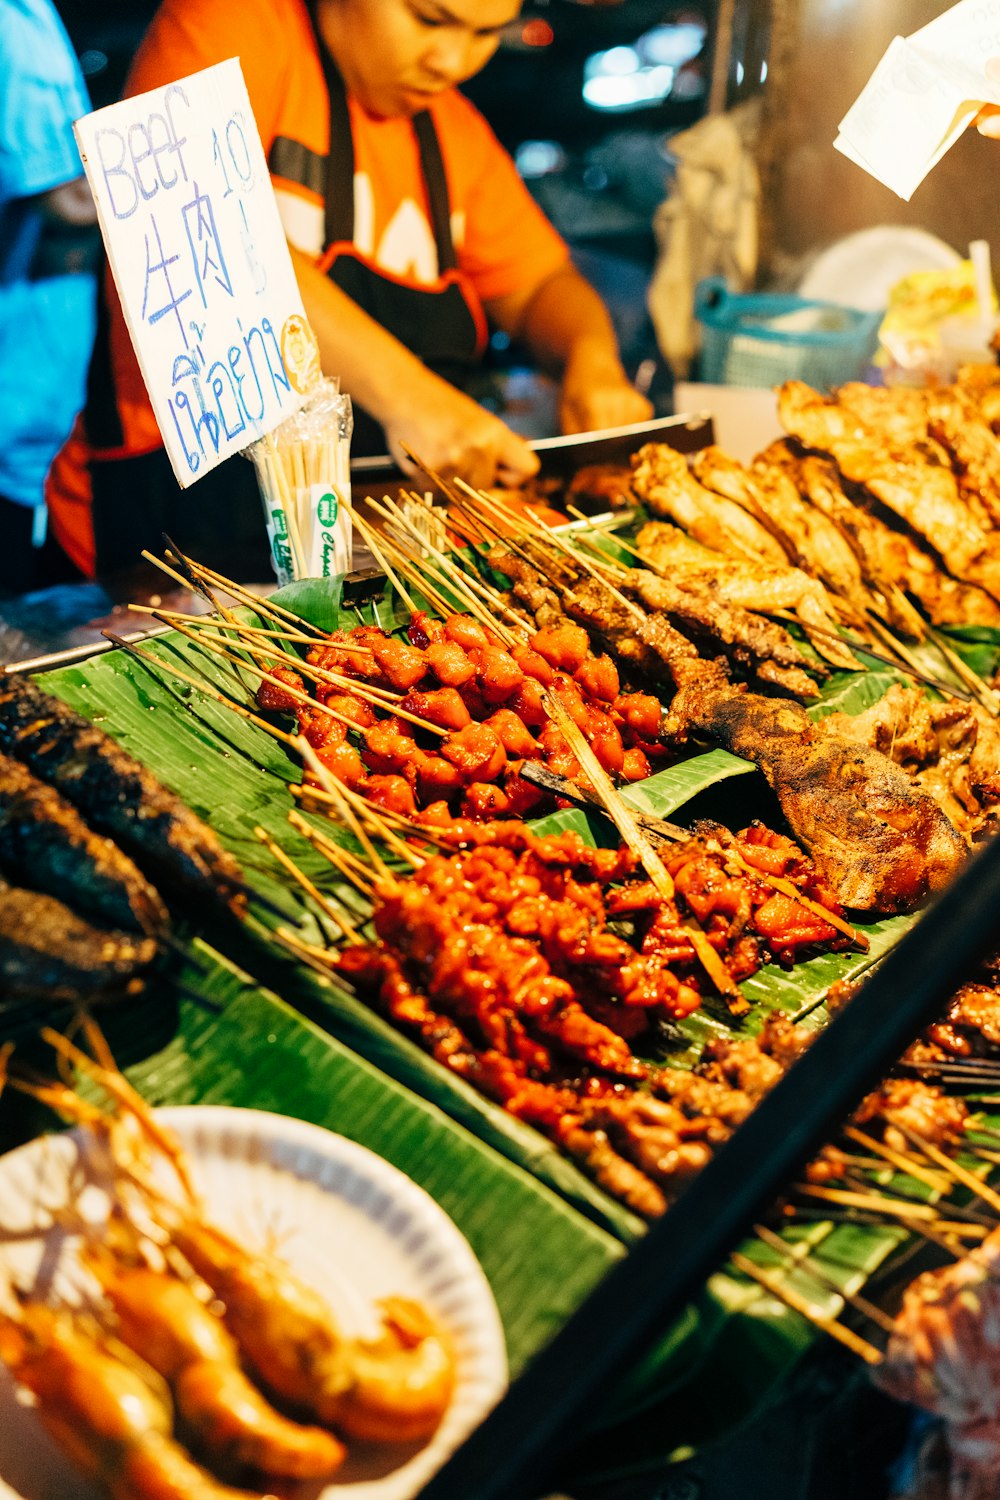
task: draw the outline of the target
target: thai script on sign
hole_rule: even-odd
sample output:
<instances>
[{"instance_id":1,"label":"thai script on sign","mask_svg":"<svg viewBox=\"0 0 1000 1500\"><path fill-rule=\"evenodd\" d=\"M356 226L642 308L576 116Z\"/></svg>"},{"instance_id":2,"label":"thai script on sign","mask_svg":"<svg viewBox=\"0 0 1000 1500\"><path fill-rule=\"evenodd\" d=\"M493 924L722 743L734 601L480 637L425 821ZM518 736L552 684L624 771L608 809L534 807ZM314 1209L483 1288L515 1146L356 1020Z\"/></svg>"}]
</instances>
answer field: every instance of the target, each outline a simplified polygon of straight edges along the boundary
<instances>
[{"instance_id":1,"label":"thai script on sign","mask_svg":"<svg viewBox=\"0 0 1000 1500\"><path fill-rule=\"evenodd\" d=\"M179 484L186 486L272 429L300 407L307 383L316 373L315 353L239 62L234 59L83 117L75 127L122 307L164 442Z\"/></svg>"}]
</instances>

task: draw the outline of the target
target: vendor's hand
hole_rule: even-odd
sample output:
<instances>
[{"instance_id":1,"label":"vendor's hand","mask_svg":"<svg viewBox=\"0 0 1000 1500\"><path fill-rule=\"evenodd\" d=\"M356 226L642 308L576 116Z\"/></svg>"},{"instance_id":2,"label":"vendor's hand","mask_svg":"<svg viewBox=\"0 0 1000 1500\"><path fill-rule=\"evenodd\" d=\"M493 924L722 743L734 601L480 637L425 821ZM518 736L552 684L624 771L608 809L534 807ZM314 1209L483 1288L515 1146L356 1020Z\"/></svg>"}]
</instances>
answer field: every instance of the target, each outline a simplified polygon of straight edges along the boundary
<instances>
[{"instance_id":1,"label":"vendor's hand","mask_svg":"<svg viewBox=\"0 0 1000 1500\"><path fill-rule=\"evenodd\" d=\"M649 420L653 414L652 404L630 384L618 359L604 347L594 348L583 346L573 352L566 364L561 387L559 411L561 429L566 434L611 428Z\"/></svg>"},{"instance_id":2,"label":"vendor's hand","mask_svg":"<svg viewBox=\"0 0 1000 1500\"><path fill-rule=\"evenodd\" d=\"M995 139L1000 139L1000 106L992 104L985 104L971 122L981 135ZM989 58L984 66L984 72L994 85L1000 85L1000 58Z\"/></svg>"},{"instance_id":3,"label":"vendor's hand","mask_svg":"<svg viewBox=\"0 0 1000 1500\"><path fill-rule=\"evenodd\" d=\"M457 474L473 487L516 486L538 472L539 458L524 440L490 412L448 384L433 377L433 384L421 392L421 401L412 403L384 424L392 457L409 473L415 469L404 449L409 449L422 462L446 478Z\"/></svg>"}]
</instances>

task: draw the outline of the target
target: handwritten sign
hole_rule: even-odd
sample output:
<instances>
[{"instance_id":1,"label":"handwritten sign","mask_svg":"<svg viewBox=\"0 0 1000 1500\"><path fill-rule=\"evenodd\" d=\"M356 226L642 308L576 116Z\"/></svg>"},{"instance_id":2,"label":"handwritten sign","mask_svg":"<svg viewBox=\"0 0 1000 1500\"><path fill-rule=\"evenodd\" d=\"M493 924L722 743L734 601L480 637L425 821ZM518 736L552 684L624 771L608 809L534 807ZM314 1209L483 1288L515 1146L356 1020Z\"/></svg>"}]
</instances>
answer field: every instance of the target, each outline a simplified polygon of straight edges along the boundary
<instances>
[{"instance_id":1,"label":"handwritten sign","mask_svg":"<svg viewBox=\"0 0 1000 1500\"><path fill-rule=\"evenodd\" d=\"M74 126L120 300L162 437L179 485L186 487L273 428L301 406L307 388L319 375L318 353L301 301L239 61L232 60L85 116Z\"/></svg>"}]
</instances>

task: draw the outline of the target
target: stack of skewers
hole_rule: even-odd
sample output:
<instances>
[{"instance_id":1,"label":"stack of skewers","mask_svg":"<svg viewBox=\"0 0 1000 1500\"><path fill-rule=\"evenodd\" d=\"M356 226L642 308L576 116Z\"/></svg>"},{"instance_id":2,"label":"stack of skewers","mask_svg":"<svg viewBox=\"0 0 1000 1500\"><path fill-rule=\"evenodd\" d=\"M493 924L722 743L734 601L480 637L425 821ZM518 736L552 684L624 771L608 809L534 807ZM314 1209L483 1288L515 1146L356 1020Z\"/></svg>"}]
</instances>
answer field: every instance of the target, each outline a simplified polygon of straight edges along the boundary
<instances>
[{"instance_id":1,"label":"stack of skewers","mask_svg":"<svg viewBox=\"0 0 1000 1500\"><path fill-rule=\"evenodd\" d=\"M857 911L909 910L949 880L997 799L989 773L967 756L967 826L956 811L954 787L917 786L877 748L871 757L845 747L848 725L816 725L792 699L815 700L817 679L887 649L911 679L927 681L929 657L898 640L901 634L938 652L937 681L971 721L981 753L996 706L989 687L956 674L961 657L886 586L875 608L849 610L833 582L821 592L788 553L789 520L762 529L785 536L768 576L799 571L781 596L813 644L812 654L757 626L747 602L705 609L711 578L749 579L689 551L688 570L701 584L679 599L672 560L664 552L656 574L623 567L613 543L517 532L511 514L493 498L455 488L462 499L451 521L482 559L461 570L387 502L391 534L369 540L409 613L410 641L393 643L378 625L325 638L285 619L282 629L217 629L258 684L257 710L294 717L299 734L278 730L307 766L306 807L331 814L331 831L304 822L357 893L353 909L323 897L323 911L343 937L343 957L285 935L300 957L324 970L352 970L393 1019L421 1038L442 1062L551 1133L611 1189L652 1218L711 1154L805 1041L775 1025L744 1051L719 1049L683 1078L645 1056L650 1029L679 1015L714 986L731 1001L747 934L763 956L791 961L812 944L851 942L837 899ZM987 1202L952 1159L960 1144L988 1165L992 1144L941 1086L960 1078L971 1089L991 1084L990 1062L920 1055L861 1113L849 1139L816 1164L790 1197L785 1217L847 1212L891 1218L954 1254L991 1231L980 1208L944 1201L964 1190ZM777 849L779 835L687 831L669 856L634 839L642 830L606 783L624 771L624 754L656 743L683 754L684 736L713 738L758 762L804 848L784 849L769 876L791 881L786 922L764 934L754 926L772 896L734 878L749 852ZM630 849L619 853L613 902L592 857L574 848L521 847L505 772L513 759L517 780L532 785L532 759L567 777L562 791L598 792ZM481 996L454 982L461 965L445 939L449 891L477 894L479 878L527 883L538 910L510 906L486 943L533 964L542 994L516 990L517 967L509 960L499 989L484 965ZM640 1004L613 919L643 885L630 945L666 972L660 938L683 950L679 967ZM656 687L669 712L638 748L625 743L625 700ZM940 599L971 589L988 615L993 579L988 548L964 558L971 582L948 575ZM444 742L469 730L477 776L431 782ZM582 658L549 660L532 642L540 631L567 632L566 614L589 631ZM538 694L545 718L533 724L507 704L523 689L531 650L552 674ZM573 966L599 949L613 982L580 994ZM941 1197L922 1207L883 1181L890 1165ZM988 1003L964 999L962 1029L989 1044ZM564 925L578 899L565 882L584 890L588 924L578 953ZM466 661L440 650L465 681L427 680L436 646L459 646ZM832 847L866 813L864 859L852 848L838 867ZM501 738L507 710L537 746L550 725L549 754ZM860 767L839 815L826 793L848 765ZM780 1264L809 1257L774 1247L767 1224L759 1238ZM364 941L363 911L373 903L379 942ZM291 662L274 654L280 634L304 651ZM607 663L621 676L613 695L597 691ZM861 473L842 446L836 455L841 475ZM899 740L896 708L883 738L891 752ZM513 816L508 835L489 826L497 816ZM653 555L656 534L639 538L639 551ZM501 593L497 570L515 583L512 594ZM753 1256L739 1268L762 1279ZM772 1265L764 1285L780 1296ZM897 635L881 614L895 607ZM790 693L775 712L772 689ZM434 721L451 710L462 724ZM865 877L845 884L852 865Z\"/></svg>"}]
</instances>

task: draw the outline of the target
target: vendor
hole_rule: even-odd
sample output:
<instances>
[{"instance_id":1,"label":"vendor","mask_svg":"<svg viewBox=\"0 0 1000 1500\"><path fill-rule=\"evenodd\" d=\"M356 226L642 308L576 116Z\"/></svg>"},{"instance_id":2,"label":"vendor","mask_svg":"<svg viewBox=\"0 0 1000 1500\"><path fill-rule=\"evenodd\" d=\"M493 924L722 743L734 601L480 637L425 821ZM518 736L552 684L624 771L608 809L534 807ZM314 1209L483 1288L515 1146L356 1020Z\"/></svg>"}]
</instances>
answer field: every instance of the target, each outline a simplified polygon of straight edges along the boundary
<instances>
[{"instance_id":1,"label":"vendor","mask_svg":"<svg viewBox=\"0 0 1000 1500\"><path fill-rule=\"evenodd\" d=\"M519 0L240 0L164 0L136 56L125 92L137 94L239 55L307 313L317 337L324 371L340 377L356 406L356 453L387 451L403 464L407 447L440 472L459 472L472 483L516 482L533 474L538 460L523 440L461 390L484 353L488 322L527 344L541 365L561 377L560 422L566 433L645 420L651 407L627 382L604 304L571 264L565 244L535 204L487 124L456 87L486 65L520 8ZM172 476L110 277L91 373L86 410L50 474L48 497L53 534L87 576L131 567L144 546L159 550L164 530L198 558L245 577L269 577L259 499L251 464L234 458L183 492Z\"/></svg>"}]
</instances>

